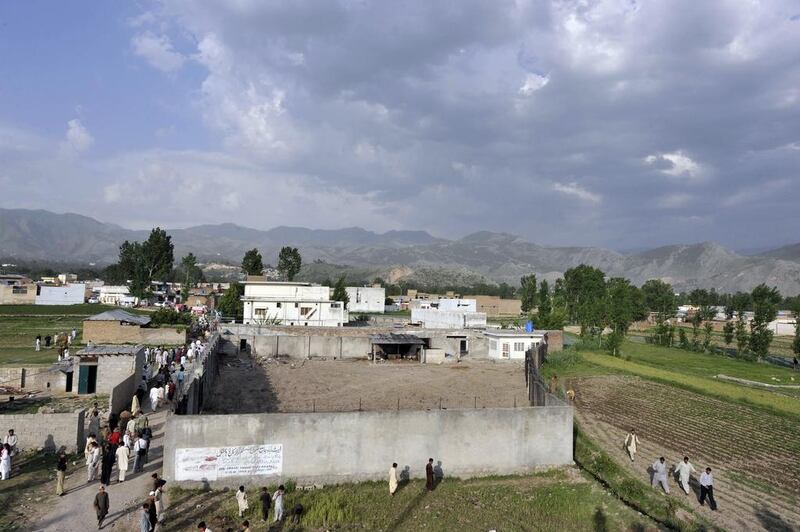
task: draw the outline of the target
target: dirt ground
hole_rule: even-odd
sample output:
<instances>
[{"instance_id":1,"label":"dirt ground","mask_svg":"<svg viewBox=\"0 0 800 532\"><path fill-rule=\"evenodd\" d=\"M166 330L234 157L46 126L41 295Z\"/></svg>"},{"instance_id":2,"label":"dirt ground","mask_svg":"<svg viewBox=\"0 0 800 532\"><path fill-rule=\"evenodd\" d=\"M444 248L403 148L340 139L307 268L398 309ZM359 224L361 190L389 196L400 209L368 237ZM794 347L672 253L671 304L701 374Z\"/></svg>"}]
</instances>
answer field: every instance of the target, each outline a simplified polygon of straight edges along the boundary
<instances>
[{"instance_id":1,"label":"dirt ground","mask_svg":"<svg viewBox=\"0 0 800 532\"><path fill-rule=\"evenodd\" d=\"M776 530L789 531L799 529L798 494L800 490L800 464L798 460L800 425L797 421L633 377L614 376L570 379L576 393L576 416L582 429L620 463L635 470L645 481L649 482L648 467L660 456L665 456L670 467L687 454L699 473L694 476L694 492L700 492L696 481L701 470L708 466L713 469L718 513L700 507L701 513L728 530ZM633 464L623 450L624 439L629 428L635 428L642 442L636 460ZM685 495L673 479L670 483L673 495L698 508L697 493Z\"/></svg>"},{"instance_id":2,"label":"dirt ground","mask_svg":"<svg viewBox=\"0 0 800 532\"><path fill-rule=\"evenodd\" d=\"M440 365L427 365L412 361L395 361L377 364L359 360L255 360L245 353L223 357L220 364L220 375L215 383L213 405L208 413L307 412L412 409L506 407L525 405L526 390L522 364L517 362L465 361Z\"/></svg>"}]
</instances>

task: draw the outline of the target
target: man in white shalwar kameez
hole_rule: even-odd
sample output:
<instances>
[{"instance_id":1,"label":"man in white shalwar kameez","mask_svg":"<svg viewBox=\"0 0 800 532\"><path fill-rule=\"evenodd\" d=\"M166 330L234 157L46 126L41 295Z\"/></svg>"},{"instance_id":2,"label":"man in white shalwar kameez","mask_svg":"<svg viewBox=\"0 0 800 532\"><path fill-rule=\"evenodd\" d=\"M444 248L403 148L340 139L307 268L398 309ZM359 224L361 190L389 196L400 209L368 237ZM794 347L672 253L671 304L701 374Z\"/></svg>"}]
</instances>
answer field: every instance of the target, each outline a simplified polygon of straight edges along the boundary
<instances>
[{"instance_id":1,"label":"man in white shalwar kameez","mask_svg":"<svg viewBox=\"0 0 800 532\"><path fill-rule=\"evenodd\" d=\"M661 457L652 464L653 474L652 486L655 487L660 483L665 493L669 494L670 492L668 484L667 472L667 468L664 457Z\"/></svg>"},{"instance_id":2,"label":"man in white shalwar kameez","mask_svg":"<svg viewBox=\"0 0 800 532\"><path fill-rule=\"evenodd\" d=\"M397 463L393 463L389 471L389 489L390 495L394 495L398 487L397 468Z\"/></svg>"},{"instance_id":3,"label":"man in white shalwar kameez","mask_svg":"<svg viewBox=\"0 0 800 532\"><path fill-rule=\"evenodd\" d=\"M158 388L154 387L150 390L149 394L151 409L154 413L158 407L159 397L159 393Z\"/></svg>"},{"instance_id":4,"label":"man in white shalwar kameez","mask_svg":"<svg viewBox=\"0 0 800 532\"><path fill-rule=\"evenodd\" d=\"M624 446L627 451L632 462L634 461L635 456L639 442L638 436L636 435L635 430L631 430L628 434L625 439Z\"/></svg>"},{"instance_id":5,"label":"man in white shalwar kameez","mask_svg":"<svg viewBox=\"0 0 800 532\"><path fill-rule=\"evenodd\" d=\"M674 469L677 474L678 472L679 484L686 494L690 494L690 490L689 483L691 474L697 472L693 466L689 461L688 457L684 456L683 461L675 465Z\"/></svg>"}]
</instances>

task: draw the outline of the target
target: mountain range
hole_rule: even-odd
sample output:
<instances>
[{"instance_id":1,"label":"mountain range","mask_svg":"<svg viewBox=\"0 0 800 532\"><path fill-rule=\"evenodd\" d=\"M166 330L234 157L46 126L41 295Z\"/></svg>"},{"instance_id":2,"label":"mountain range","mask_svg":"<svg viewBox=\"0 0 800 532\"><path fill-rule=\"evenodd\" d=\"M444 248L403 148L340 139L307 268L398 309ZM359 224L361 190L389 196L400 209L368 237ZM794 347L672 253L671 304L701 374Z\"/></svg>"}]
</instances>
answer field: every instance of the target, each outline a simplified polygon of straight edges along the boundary
<instances>
[{"instance_id":1,"label":"mountain range","mask_svg":"<svg viewBox=\"0 0 800 532\"><path fill-rule=\"evenodd\" d=\"M298 247L307 265L324 263L341 265L338 270L358 272L352 279L378 275L390 280L436 278L439 283L503 282L518 285L520 276L533 273L553 281L569 268L583 263L598 267L608 275L626 277L637 284L656 277L671 283L677 291L699 287L712 288L725 292L748 290L762 282L775 286L785 295L800 294L800 243L762 252L751 256L739 254L716 243L665 246L629 254L593 247L558 247L537 245L510 233L478 232L456 240L437 238L423 231L393 231L377 233L357 227L333 230L323 230L281 226L268 230L258 230L225 223L168 230L174 242L176 258L192 251L201 261L238 264L245 251L257 247L267 262L275 264L279 249L286 244ZM149 231L132 230L77 214L58 214L42 210L0 209L0 258L11 259L106 264L116 261L119 245L125 240L146 240Z\"/></svg>"}]
</instances>

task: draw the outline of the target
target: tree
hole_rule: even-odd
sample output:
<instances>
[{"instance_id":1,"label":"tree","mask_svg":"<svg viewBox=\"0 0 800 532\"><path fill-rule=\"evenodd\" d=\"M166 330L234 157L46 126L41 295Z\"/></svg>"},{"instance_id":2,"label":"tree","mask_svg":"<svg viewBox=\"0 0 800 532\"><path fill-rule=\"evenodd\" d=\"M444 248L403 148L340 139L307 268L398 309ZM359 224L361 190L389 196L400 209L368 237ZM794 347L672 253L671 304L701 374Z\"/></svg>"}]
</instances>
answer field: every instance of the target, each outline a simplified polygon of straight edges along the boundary
<instances>
[{"instance_id":1,"label":"tree","mask_svg":"<svg viewBox=\"0 0 800 532\"><path fill-rule=\"evenodd\" d=\"M603 322L605 306L606 290L605 275L601 270L584 264L569 269L565 272L563 287L568 315L571 321L576 322L581 326L581 337L593 337L598 335Z\"/></svg>"},{"instance_id":2,"label":"tree","mask_svg":"<svg viewBox=\"0 0 800 532\"><path fill-rule=\"evenodd\" d=\"M616 357L619 353L619 348L631 324L635 319L639 302L638 289L625 278L611 278L607 284L607 294L606 323L613 331L606 340L606 346L610 353Z\"/></svg>"},{"instance_id":3,"label":"tree","mask_svg":"<svg viewBox=\"0 0 800 532\"><path fill-rule=\"evenodd\" d=\"M180 265L178 269L178 278L181 282L188 296L188 290L196 284L204 280L204 275L202 269L197 266L197 260L193 253L189 253L181 259Z\"/></svg>"},{"instance_id":4,"label":"tree","mask_svg":"<svg viewBox=\"0 0 800 532\"><path fill-rule=\"evenodd\" d=\"M777 306L781 301L781 297L777 289L768 287L763 283L754 288L751 294L754 316L751 325L751 329L749 345L751 351L758 357L759 361L768 354L769 347L773 337L773 333L768 327L770 322L776 318L778 309Z\"/></svg>"},{"instance_id":5,"label":"tree","mask_svg":"<svg viewBox=\"0 0 800 532\"><path fill-rule=\"evenodd\" d=\"M674 316L676 306L676 300L674 291L671 285L658 279L652 279L645 282L641 289L644 307L649 311L657 314L657 321L664 321Z\"/></svg>"},{"instance_id":6,"label":"tree","mask_svg":"<svg viewBox=\"0 0 800 532\"><path fill-rule=\"evenodd\" d=\"M286 246L280 250L277 270L289 281L293 281L295 277L299 272L301 268L302 262L301 256L297 248Z\"/></svg>"},{"instance_id":7,"label":"tree","mask_svg":"<svg viewBox=\"0 0 800 532\"><path fill-rule=\"evenodd\" d=\"M172 272L174 259L171 238L165 231L157 227L152 230L147 240L143 242L133 242L125 241L120 247L119 258L115 274L130 281L129 288L132 294L143 299L149 294L151 282L156 279L165 280Z\"/></svg>"},{"instance_id":8,"label":"tree","mask_svg":"<svg viewBox=\"0 0 800 532\"><path fill-rule=\"evenodd\" d=\"M262 274L264 270L264 266L262 256L256 247L245 252L241 266L245 275L257 276Z\"/></svg>"},{"instance_id":9,"label":"tree","mask_svg":"<svg viewBox=\"0 0 800 532\"><path fill-rule=\"evenodd\" d=\"M537 298L537 282L535 274L531 274L520 278L520 290L521 308L524 313L531 312L536 308Z\"/></svg>"},{"instance_id":10,"label":"tree","mask_svg":"<svg viewBox=\"0 0 800 532\"><path fill-rule=\"evenodd\" d=\"M345 276L341 276L337 281L334 287L333 295L332 296L332 300L342 302L345 308L347 308L349 304L349 297L346 290L346 280Z\"/></svg>"},{"instance_id":11,"label":"tree","mask_svg":"<svg viewBox=\"0 0 800 532\"><path fill-rule=\"evenodd\" d=\"M242 284L234 282L230 286L225 292L218 302L217 309L226 317L232 317L239 321L243 319L243 302L240 300L244 293L244 288Z\"/></svg>"},{"instance_id":12,"label":"tree","mask_svg":"<svg viewBox=\"0 0 800 532\"><path fill-rule=\"evenodd\" d=\"M711 348L713 327L712 323L710 321L706 321L704 325L703 351L710 352Z\"/></svg>"},{"instance_id":13,"label":"tree","mask_svg":"<svg viewBox=\"0 0 800 532\"><path fill-rule=\"evenodd\" d=\"M723 328L724 341L727 347L733 342L735 331L735 326L733 320L727 320Z\"/></svg>"}]
</instances>

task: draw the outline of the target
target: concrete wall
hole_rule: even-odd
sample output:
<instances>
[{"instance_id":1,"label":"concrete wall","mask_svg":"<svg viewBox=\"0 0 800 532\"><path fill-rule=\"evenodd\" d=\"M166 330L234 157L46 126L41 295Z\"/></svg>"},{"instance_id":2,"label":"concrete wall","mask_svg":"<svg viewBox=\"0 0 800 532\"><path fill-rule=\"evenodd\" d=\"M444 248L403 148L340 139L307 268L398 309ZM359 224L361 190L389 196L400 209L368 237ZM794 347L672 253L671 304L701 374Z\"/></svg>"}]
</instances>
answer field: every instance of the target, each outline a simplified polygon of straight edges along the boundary
<instances>
[{"instance_id":1,"label":"concrete wall","mask_svg":"<svg viewBox=\"0 0 800 532\"><path fill-rule=\"evenodd\" d=\"M348 309L351 312L360 312L383 313L386 295L385 288L379 287L346 287L346 292L349 298Z\"/></svg>"},{"instance_id":2,"label":"concrete wall","mask_svg":"<svg viewBox=\"0 0 800 532\"><path fill-rule=\"evenodd\" d=\"M134 392L136 391L136 387L141 377L133 374L112 388L109 399L109 404L110 412L117 415L123 411L130 408Z\"/></svg>"},{"instance_id":3,"label":"concrete wall","mask_svg":"<svg viewBox=\"0 0 800 532\"><path fill-rule=\"evenodd\" d=\"M213 482L215 486L261 485L291 478L300 483L334 483L369 480L383 480L392 461L399 463L401 470L408 466L411 477L424 477L424 466L429 456L440 462L445 476L465 478L484 475L525 473L537 467L572 464L573 411L569 406L485 409L295 414L266 414L191 416L172 416L167 420L163 477L174 482L176 449L190 447L223 447L262 444L281 444L283 448L283 470L280 476L233 477ZM200 484L180 481L179 485Z\"/></svg>"},{"instance_id":4,"label":"concrete wall","mask_svg":"<svg viewBox=\"0 0 800 532\"><path fill-rule=\"evenodd\" d=\"M106 321L84 320L82 338L84 342L99 344L133 344L156 345L183 345L186 341L186 328L157 327L149 328L126 324L116 321Z\"/></svg>"},{"instance_id":5,"label":"concrete wall","mask_svg":"<svg viewBox=\"0 0 800 532\"><path fill-rule=\"evenodd\" d=\"M441 329L486 328L486 314L482 313L462 311L433 309L412 308L411 313L411 321L415 323L420 323L424 328Z\"/></svg>"},{"instance_id":6,"label":"concrete wall","mask_svg":"<svg viewBox=\"0 0 800 532\"><path fill-rule=\"evenodd\" d=\"M53 453L63 447L71 454L84 447L84 424L85 410L81 409L71 413L35 414L16 414L0 415L0 430L4 436L12 428L18 437L18 448L22 450L33 450L44 449Z\"/></svg>"},{"instance_id":7,"label":"concrete wall","mask_svg":"<svg viewBox=\"0 0 800 532\"><path fill-rule=\"evenodd\" d=\"M57 370L51 370L50 367L34 367L30 368L20 367L2 367L0 370L0 386L7 386L29 390L51 391L55 393L65 391L66 383L66 374Z\"/></svg>"}]
</instances>

